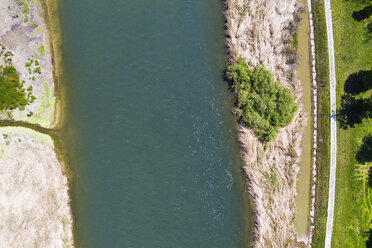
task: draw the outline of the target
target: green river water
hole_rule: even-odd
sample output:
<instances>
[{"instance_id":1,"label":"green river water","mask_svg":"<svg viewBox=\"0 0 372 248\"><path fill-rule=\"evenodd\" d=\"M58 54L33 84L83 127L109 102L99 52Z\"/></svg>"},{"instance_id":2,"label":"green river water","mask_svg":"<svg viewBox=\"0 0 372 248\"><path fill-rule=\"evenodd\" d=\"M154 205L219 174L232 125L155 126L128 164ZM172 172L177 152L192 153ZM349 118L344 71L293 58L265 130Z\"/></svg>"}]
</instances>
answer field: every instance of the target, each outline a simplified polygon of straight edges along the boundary
<instances>
[{"instance_id":1,"label":"green river water","mask_svg":"<svg viewBox=\"0 0 372 248\"><path fill-rule=\"evenodd\" d=\"M71 179L72 210L75 224L74 233L77 247L102 248L130 247L135 248L185 247L190 248L225 247L248 247L252 234L252 211L242 171L234 119L231 113L231 97L223 80L223 71L226 61L221 2L213 0L62 0L59 5L62 37L63 83L66 93L65 121L62 136L65 147L65 157Z\"/></svg>"}]
</instances>

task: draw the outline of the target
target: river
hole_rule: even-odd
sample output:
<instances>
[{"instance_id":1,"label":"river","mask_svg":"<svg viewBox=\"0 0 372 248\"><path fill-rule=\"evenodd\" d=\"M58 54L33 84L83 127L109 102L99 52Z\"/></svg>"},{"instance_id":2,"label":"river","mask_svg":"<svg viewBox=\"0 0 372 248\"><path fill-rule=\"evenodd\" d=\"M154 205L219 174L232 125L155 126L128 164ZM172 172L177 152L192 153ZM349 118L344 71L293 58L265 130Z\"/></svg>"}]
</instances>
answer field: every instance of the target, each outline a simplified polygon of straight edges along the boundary
<instances>
[{"instance_id":1,"label":"river","mask_svg":"<svg viewBox=\"0 0 372 248\"><path fill-rule=\"evenodd\" d=\"M59 15L61 24L62 40L63 77L61 81L66 91L65 119L62 138L66 149L64 155L69 169L76 247L100 247L155 247L222 247L247 247L251 239L253 214L244 176L242 172L235 122L231 113L232 99L223 78L223 70L226 64L223 27L222 8L220 1L206 0L164 0L160 1L140 0L64 0L59 2Z\"/></svg>"}]
</instances>

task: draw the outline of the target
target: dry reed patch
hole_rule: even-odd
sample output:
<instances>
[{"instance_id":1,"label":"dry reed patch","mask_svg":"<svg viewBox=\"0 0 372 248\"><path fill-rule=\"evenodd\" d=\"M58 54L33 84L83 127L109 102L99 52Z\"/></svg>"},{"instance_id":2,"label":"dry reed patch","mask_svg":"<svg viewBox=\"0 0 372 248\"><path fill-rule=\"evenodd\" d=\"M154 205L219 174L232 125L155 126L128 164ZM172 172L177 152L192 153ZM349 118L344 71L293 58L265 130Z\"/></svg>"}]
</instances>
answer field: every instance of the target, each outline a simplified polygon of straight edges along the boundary
<instances>
[{"instance_id":1,"label":"dry reed patch","mask_svg":"<svg viewBox=\"0 0 372 248\"><path fill-rule=\"evenodd\" d=\"M281 129L276 141L265 144L259 142L250 129L241 125L239 138L243 149L244 170L248 176L250 191L253 197L256 214L256 219L254 235L254 241L255 247L291 247L295 238L294 223L295 210L296 180L299 168L298 163L302 150L301 146L305 116L303 107L301 102L302 88L295 72L297 61L296 51L292 45L292 37L300 20L300 15L303 8L294 0L285 0L281 1L271 0L226 0L226 27L227 43L232 63L240 58L254 66L261 63L267 68L271 70L278 81L283 85L291 89L296 99L296 103L299 107L291 124Z\"/></svg>"},{"instance_id":2,"label":"dry reed patch","mask_svg":"<svg viewBox=\"0 0 372 248\"><path fill-rule=\"evenodd\" d=\"M2 127L0 130L0 189L0 248L44 247L73 247L72 228L72 220L70 212L67 179L62 173L61 166L56 157L50 137L25 128L6 128Z\"/></svg>"}]
</instances>

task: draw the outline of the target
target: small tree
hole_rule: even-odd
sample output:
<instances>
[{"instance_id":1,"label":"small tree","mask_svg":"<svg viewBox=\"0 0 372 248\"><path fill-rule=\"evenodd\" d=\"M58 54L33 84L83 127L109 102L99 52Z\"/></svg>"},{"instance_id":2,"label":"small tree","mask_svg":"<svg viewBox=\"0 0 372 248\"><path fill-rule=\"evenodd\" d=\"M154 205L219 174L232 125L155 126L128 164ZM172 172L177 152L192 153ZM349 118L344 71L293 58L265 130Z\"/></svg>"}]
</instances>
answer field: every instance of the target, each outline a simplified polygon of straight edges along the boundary
<instances>
[{"instance_id":1,"label":"small tree","mask_svg":"<svg viewBox=\"0 0 372 248\"><path fill-rule=\"evenodd\" d=\"M28 104L28 101L26 97L25 89L23 87L23 83L19 82L19 77L16 70L14 66L8 65L4 67L0 67L0 111L7 110L11 110L21 106L25 107L24 106Z\"/></svg>"},{"instance_id":2,"label":"small tree","mask_svg":"<svg viewBox=\"0 0 372 248\"><path fill-rule=\"evenodd\" d=\"M235 101L238 109L235 112L239 119L247 126L252 128L258 138L263 142L275 140L279 128L288 125L292 120L297 107L294 103L294 98L289 88L284 87L274 80L272 73L261 64L252 70L241 58L234 64L229 66L226 73L227 79L232 82L232 88L235 94Z\"/></svg>"}]
</instances>

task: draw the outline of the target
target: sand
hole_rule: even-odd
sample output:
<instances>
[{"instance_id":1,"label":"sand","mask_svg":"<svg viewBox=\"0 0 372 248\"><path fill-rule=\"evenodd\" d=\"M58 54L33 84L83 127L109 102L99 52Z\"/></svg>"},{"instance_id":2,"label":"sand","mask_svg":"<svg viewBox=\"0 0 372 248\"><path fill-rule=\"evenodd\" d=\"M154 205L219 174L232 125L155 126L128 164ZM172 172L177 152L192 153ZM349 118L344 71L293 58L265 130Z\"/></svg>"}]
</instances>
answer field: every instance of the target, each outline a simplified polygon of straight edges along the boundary
<instances>
[{"instance_id":1,"label":"sand","mask_svg":"<svg viewBox=\"0 0 372 248\"><path fill-rule=\"evenodd\" d=\"M296 99L296 103L299 107L291 124L281 129L276 140L266 145L258 141L251 129L241 124L239 138L241 143L244 163L244 168L249 180L249 189L252 196L256 214L254 234L254 246L266 248L271 247L296 247L296 237L294 228L296 183L299 170L299 161L302 150L303 127L306 116L301 102L302 88L295 71L298 60L295 48L291 44L292 37L300 20L300 16L303 9L295 0L227 0L225 12L227 43L232 63L240 57L254 66L261 63L273 72L275 77L282 85L291 89Z\"/></svg>"}]
</instances>

